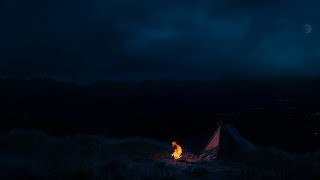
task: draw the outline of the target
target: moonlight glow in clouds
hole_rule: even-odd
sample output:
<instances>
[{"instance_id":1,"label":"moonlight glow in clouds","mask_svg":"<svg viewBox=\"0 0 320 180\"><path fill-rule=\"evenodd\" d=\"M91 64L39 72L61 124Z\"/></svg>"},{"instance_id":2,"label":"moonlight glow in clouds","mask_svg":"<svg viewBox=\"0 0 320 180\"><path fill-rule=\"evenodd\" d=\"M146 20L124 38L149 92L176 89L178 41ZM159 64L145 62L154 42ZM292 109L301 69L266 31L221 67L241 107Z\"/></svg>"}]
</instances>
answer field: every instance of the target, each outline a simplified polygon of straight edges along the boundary
<instances>
[{"instance_id":1,"label":"moonlight glow in clouds","mask_svg":"<svg viewBox=\"0 0 320 180\"><path fill-rule=\"evenodd\" d=\"M311 33L313 29L311 25L309 24L305 24L304 27L305 33L307 34Z\"/></svg>"},{"instance_id":2,"label":"moonlight glow in clouds","mask_svg":"<svg viewBox=\"0 0 320 180\"><path fill-rule=\"evenodd\" d=\"M47 74L60 80L81 82L93 82L99 80L114 79L157 79L161 78L178 79L237 79L267 77L281 75L306 75L313 74L320 75L319 48L320 36L313 28L318 27L320 14L318 9L320 2L312 0L299 1L293 0L289 2L272 0L268 1L231 0L223 1L184 1L178 0L172 1L156 0L152 1L110 0L106 1L102 0L83 1L75 0L62 1L52 0L41 0L28 3L24 0L1 0L0 8L0 76L36 76L40 74Z\"/></svg>"}]
</instances>

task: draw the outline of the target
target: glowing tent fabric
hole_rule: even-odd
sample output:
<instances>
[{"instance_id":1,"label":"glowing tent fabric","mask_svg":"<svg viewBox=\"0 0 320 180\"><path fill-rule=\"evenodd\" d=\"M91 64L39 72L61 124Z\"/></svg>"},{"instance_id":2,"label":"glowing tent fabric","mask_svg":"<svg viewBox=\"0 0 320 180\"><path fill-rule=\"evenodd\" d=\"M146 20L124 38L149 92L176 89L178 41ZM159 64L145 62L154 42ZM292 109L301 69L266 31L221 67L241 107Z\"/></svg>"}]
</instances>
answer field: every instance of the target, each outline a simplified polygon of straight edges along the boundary
<instances>
[{"instance_id":1,"label":"glowing tent fabric","mask_svg":"<svg viewBox=\"0 0 320 180\"><path fill-rule=\"evenodd\" d=\"M218 151L221 150L225 152L229 151L233 152L237 149L244 152L248 152L255 151L257 148L246 139L242 136L240 134L236 128L231 124L226 124L224 125L220 124L220 125L215 132L202 152L200 156L200 159L205 160L212 160L217 159L218 155ZM221 143L225 145L229 143L234 144L237 148L233 147L221 146Z\"/></svg>"},{"instance_id":2,"label":"glowing tent fabric","mask_svg":"<svg viewBox=\"0 0 320 180\"><path fill-rule=\"evenodd\" d=\"M220 141L221 125L220 125L204 149L201 155L200 156L201 159L206 160L216 159L217 157Z\"/></svg>"}]
</instances>

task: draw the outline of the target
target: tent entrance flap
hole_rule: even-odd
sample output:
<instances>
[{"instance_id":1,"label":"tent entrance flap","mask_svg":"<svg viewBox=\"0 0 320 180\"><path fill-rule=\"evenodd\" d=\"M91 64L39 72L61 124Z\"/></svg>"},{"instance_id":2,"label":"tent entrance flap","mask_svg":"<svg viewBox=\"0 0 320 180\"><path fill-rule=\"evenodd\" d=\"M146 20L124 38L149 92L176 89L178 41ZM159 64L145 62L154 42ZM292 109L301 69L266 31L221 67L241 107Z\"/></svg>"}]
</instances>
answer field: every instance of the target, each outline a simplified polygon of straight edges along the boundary
<instances>
[{"instance_id":1,"label":"tent entrance flap","mask_svg":"<svg viewBox=\"0 0 320 180\"><path fill-rule=\"evenodd\" d=\"M257 147L251 143L239 133L239 131L231 124L220 124L219 126L205 147L200 155L200 159L205 160L212 160L217 159L218 155L218 151L220 151L219 156L225 156L236 153L237 151L244 152L249 152L257 150Z\"/></svg>"},{"instance_id":2,"label":"tent entrance flap","mask_svg":"<svg viewBox=\"0 0 320 180\"><path fill-rule=\"evenodd\" d=\"M217 158L219 147L220 141L221 125L222 127L221 123L220 125L211 138L208 143L205 147L200 156L201 159L208 160L215 159Z\"/></svg>"}]
</instances>

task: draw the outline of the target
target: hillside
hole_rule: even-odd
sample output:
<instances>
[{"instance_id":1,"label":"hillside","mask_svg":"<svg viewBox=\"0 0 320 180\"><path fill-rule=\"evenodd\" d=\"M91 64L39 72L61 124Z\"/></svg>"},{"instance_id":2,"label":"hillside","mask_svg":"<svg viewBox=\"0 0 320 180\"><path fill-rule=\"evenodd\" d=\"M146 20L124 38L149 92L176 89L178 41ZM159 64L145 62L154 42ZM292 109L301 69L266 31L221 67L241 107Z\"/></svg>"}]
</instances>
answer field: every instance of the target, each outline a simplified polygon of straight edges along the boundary
<instances>
[{"instance_id":1,"label":"hillside","mask_svg":"<svg viewBox=\"0 0 320 180\"><path fill-rule=\"evenodd\" d=\"M100 135L77 134L77 135L59 137L49 136L44 132L32 130L15 130L8 133L1 133L0 138L0 179L29 179L35 180L46 179L50 180L57 179L75 180L110 179L216 179L220 180L239 179L247 180L251 179L264 180L268 179L272 180L285 179L320 179L320 164L319 153L300 155L296 155L275 149L262 149L257 152L248 154L236 154L230 159L221 159L211 162L196 162L192 163L184 161L175 161L168 159L172 151L170 147L170 141L166 143L144 138L111 139Z\"/></svg>"},{"instance_id":2,"label":"hillside","mask_svg":"<svg viewBox=\"0 0 320 180\"><path fill-rule=\"evenodd\" d=\"M37 128L52 134L89 133L99 133L114 137L142 136L164 140L179 139L183 141L192 141L196 147L202 147L211 135L216 127L216 123L220 120L232 120L243 135L256 144L263 145L273 145L293 151L308 151L317 149L320 145L319 136L314 133L319 132L320 93L320 79L285 79L258 81L172 81L168 80L158 81L146 81L133 83L121 82L102 82L86 86L59 82L48 79L34 79L28 80L8 79L0 79L0 108L1 130L8 130L15 128Z\"/></svg>"}]
</instances>

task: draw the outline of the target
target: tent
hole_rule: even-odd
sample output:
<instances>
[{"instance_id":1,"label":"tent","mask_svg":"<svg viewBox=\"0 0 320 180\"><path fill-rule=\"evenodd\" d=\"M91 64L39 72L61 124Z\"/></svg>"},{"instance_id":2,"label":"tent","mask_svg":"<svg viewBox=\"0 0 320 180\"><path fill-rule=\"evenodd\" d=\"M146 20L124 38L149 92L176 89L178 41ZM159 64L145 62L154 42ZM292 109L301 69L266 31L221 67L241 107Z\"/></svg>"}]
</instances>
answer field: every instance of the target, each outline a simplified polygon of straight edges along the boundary
<instances>
[{"instance_id":1,"label":"tent","mask_svg":"<svg viewBox=\"0 0 320 180\"><path fill-rule=\"evenodd\" d=\"M202 160L210 160L217 159L219 153L219 156L229 156L237 152L249 152L257 150L256 146L255 146L242 136L241 136L239 132L233 125L234 124L224 124L224 126L221 122L219 126L203 150L200 156L201 161Z\"/></svg>"}]
</instances>

